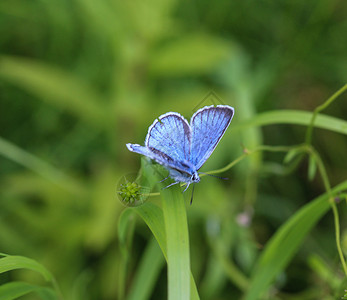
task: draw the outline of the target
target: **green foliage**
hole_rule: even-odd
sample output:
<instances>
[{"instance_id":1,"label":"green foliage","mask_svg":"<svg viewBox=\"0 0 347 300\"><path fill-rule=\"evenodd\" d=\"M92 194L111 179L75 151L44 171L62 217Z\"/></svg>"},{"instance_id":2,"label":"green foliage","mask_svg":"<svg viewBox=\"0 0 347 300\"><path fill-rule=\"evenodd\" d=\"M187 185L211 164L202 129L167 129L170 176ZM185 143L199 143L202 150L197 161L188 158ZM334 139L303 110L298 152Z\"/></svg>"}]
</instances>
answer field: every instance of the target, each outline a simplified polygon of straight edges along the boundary
<instances>
[{"instance_id":1,"label":"green foliage","mask_svg":"<svg viewBox=\"0 0 347 300\"><path fill-rule=\"evenodd\" d=\"M346 177L347 121L346 88L347 68L346 1L261 2L234 0L184 2L176 0L125 1L103 0L0 0L0 252L12 254L0 258L0 299L118 299L123 300L168 299L340 299L346 288ZM196 185L193 204L189 205L191 189L181 195L177 186L161 191L158 181L165 177L165 170L144 160L126 149L125 144L131 142L142 143L152 121L164 112L177 111L189 119L196 108L220 102L235 107L235 118L219 145L202 170L231 179L226 181L202 176L202 181ZM123 203L119 193L130 193Z\"/></svg>"},{"instance_id":2,"label":"green foliage","mask_svg":"<svg viewBox=\"0 0 347 300\"><path fill-rule=\"evenodd\" d=\"M289 219L276 233L267 244L254 269L251 280L248 293L246 295L245 299L249 300L254 299L258 299L270 283L288 263L292 257L297 251L303 239L322 216L326 213L330 206L328 201L329 195L325 194L314 200L302 208ZM347 181L334 188L334 192L338 192L347 188Z\"/></svg>"},{"instance_id":3,"label":"green foliage","mask_svg":"<svg viewBox=\"0 0 347 300\"><path fill-rule=\"evenodd\" d=\"M59 294L60 292L56 286L55 281L50 272L43 266L34 260L25 257L19 256L11 256L3 254L4 258L0 258L0 274L6 272L19 269L27 269L32 271L37 272L43 276L45 280L50 282L56 288L55 292L53 289L46 287L34 285L23 282L17 282L15 281L4 284L0 286L0 299L6 300L7 299L16 299L21 296L26 295L33 292L37 293L40 297L40 299L51 300L60 299Z\"/></svg>"}]
</instances>

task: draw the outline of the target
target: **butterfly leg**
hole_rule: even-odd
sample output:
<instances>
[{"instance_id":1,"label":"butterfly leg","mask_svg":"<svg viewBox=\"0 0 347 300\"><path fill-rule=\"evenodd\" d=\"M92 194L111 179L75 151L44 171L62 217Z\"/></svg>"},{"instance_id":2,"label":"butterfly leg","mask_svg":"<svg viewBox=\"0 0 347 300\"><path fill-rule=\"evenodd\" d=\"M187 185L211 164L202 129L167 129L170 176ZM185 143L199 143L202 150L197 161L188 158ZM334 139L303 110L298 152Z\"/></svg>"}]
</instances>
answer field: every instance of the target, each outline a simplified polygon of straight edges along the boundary
<instances>
[{"instance_id":1,"label":"butterfly leg","mask_svg":"<svg viewBox=\"0 0 347 300\"><path fill-rule=\"evenodd\" d=\"M170 175L168 176L163 179L159 181L160 183L164 181L170 177Z\"/></svg>"},{"instance_id":2,"label":"butterfly leg","mask_svg":"<svg viewBox=\"0 0 347 300\"><path fill-rule=\"evenodd\" d=\"M183 193L187 190L190 184L191 183L187 183L186 186L186 187L183 192Z\"/></svg>"},{"instance_id":3,"label":"butterfly leg","mask_svg":"<svg viewBox=\"0 0 347 300\"><path fill-rule=\"evenodd\" d=\"M167 186L161 189L165 189L176 184L177 184L181 183L178 181L173 183L172 183Z\"/></svg>"}]
</instances>

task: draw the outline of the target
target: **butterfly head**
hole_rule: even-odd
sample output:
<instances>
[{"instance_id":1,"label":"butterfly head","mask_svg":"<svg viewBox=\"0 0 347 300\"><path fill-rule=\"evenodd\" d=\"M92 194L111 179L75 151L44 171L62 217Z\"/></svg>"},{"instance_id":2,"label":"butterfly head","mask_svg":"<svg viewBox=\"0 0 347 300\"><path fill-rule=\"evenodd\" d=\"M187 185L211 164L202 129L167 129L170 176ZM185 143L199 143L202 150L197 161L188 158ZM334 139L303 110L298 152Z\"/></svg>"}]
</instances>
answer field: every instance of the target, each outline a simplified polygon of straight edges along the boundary
<instances>
[{"instance_id":1,"label":"butterfly head","mask_svg":"<svg viewBox=\"0 0 347 300\"><path fill-rule=\"evenodd\" d=\"M198 174L198 172L194 172L191 177L191 181L195 183L200 182L200 178Z\"/></svg>"}]
</instances>

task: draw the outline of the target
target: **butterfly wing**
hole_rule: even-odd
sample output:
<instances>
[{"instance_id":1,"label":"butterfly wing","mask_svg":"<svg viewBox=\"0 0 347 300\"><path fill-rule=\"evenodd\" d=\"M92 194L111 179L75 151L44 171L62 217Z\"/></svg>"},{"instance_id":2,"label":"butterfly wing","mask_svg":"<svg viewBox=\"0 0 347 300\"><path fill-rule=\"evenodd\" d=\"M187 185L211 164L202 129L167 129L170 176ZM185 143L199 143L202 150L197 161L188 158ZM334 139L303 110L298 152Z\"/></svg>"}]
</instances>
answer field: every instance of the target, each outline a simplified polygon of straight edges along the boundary
<instances>
[{"instance_id":1,"label":"butterfly wing","mask_svg":"<svg viewBox=\"0 0 347 300\"><path fill-rule=\"evenodd\" d=\"M178 113L169 112L159 117L149 128L144 147L137 144L126 144L129 150L146 156L167 167L181 171L190 174L194 166L189 162L191 137L191 130L188 122Z\"/></svg>"},{"instance_id":2,"label":"butterfly wing","mask_svg":"<svg viewBox=\"0 0 347 300\"><path fill-rule=\"evenodd\" d=\"M159 151L169 156L176 161L181 161L189 159L191 136L191 132L189 124L184 117L177 113L170 112L161 116L157 119L154 122L150 127L145 141L145 146L149 148L150 150Z\"/></svg>"},{"instance_id":3,"label":"butterfly wing","mask_svg":"<svg viewBox=\"0 0 347 300\"><path fill-rule=\"evenodd\" d=\"M197 111L192 117L190 123L192 134L192 140L190 158L190 162L199 170L213 152L228 127L234 115L234 110L232 107L225 105L220 105L216 106L207 106Z\"/></svg>"}]
</instances>

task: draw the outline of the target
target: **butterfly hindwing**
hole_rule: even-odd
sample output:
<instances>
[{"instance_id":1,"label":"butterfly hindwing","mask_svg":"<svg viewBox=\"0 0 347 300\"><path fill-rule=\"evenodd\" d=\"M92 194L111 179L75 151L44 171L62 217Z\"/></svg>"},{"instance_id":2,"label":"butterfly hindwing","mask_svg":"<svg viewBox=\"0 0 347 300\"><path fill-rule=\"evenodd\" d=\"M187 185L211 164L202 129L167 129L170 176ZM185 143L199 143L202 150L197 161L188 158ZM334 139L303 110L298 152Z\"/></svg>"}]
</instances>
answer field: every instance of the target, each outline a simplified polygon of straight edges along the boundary
<instances>
[{"instance_id":1,"label":"butterfly hindwing","mask_svg":"<svg viewBox=\"0 0 347 300\"><path fill-rule=\"evenodd\" d=\"M191 163L199 170L213 152L229 125L234 114L234 110L231 106L218 105L217 107L211 106L204 107L196 112L191 118L190 123L192 134L190 160Z\"/></svg>"}]
</instances>

